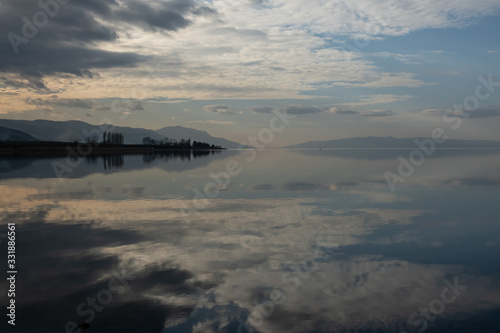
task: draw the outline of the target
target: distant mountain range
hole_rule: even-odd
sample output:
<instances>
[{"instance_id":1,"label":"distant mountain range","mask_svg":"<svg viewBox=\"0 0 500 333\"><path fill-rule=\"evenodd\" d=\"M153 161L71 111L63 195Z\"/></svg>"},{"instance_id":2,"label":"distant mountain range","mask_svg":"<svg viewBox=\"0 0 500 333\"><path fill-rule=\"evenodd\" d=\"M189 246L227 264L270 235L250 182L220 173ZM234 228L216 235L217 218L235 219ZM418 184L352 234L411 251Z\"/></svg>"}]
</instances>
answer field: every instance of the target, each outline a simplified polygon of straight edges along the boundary
<instances>
[{"instance_id":1,"label":"distant mountain range","mask_svg":"<svg viewBox=\"0 0 500 333\"><path fill-rule=\"evenodd\" d=\"M48 141L71 142L77 141L82 142L94 133L102 133L102 129L98 126L79 121L60 121L38 120L33 121L0 119L0 141ZM116 126L113 131L124 134L124 144L141 144L143 137L149 137L155 140L161 140L166 138L178 140L183 139L191 139L191 141L200 141L215 145L219 145L225 148L238 148L240 144L226 139L214 137L204 131L179 126L162 128L156 131L147 129L139 128L122 127ZM102 134L98 140L102 141Z\"/></svg>"},{"instance_id":2,"label":"distant mountain range","mask_svg":"<svg viewBox=\"0 0 500 333\"><path fill-rule=\"evenodd\" d=\"M17 130L4 127L0 127L0 141L39 141L39 140L32 136L24 132Z\"/></svg>"},{"instance_id":3,"label":"distant mountain range","mask_svg":"<svg viewBox=\"0 0 500 333\"><path fill-rule=\"evenodd\" d=\"M99 126L89 124L81 121L17 120L0 119L0 141L49 141L70 142L77 141L82 142L93 133L103 133ZM165 127L155 131L147 129L115 126L113 131L123 133L126 144L141 144L143 138L148 136L155 140L161 140L166 137L171 140L190 139L194 141L204 142L226 148L238 148L241 144L222 138L214 137L204 131L178 126ZM322 141L311 141L285 147L286 148L376 148L416 148L415 140L424 140L424 138L410 138L376 137L371 136ZM500 141L484 140L462 140L448 139L443 143L435 145L440 148L500 148ZM97 141L102 140L102 135Z\"/></svg>"},{"instance_id":4,"label":"distant mountain range","mask_svg":"<svg viewBox=\"0 0 500 333\"><path fill-rule=\"evenodd\" d=\"M315 149L322 148L328 149L329 148L416 148L417 146L415 140L423 141L426 138L405 138L383 137L360 137L322 141L311 141L299 144L288 146L284 148L311 148ZM436 144L436 147L441 148L500 148L500 141L484 140L463 140L449 139L442 143Z\"/></svg>"}]
</instances>

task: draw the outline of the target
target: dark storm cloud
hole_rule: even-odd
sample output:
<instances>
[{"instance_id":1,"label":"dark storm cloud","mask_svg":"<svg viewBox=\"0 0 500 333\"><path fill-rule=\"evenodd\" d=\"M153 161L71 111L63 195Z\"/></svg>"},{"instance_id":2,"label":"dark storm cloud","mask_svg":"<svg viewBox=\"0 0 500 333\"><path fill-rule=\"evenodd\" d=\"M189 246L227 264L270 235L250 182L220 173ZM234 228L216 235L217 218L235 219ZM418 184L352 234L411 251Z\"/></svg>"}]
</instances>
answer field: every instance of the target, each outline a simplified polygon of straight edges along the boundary
<instances>
[{"instance_id":1,"label":"dark storm cloud","mask_svg":"<svg viewBox=\"0 0 500 333\"><path fill-rule=\"evenodd\" d=\"M132 23L147 29L156 30L158 29L174 31L186 27L191 23L185 16L186 13L191 13L195 14L202 13L195 10L195 3L191 1L179 0L175 1L169 1L167 7L162 3L156 6L140 1L129 1L127 7L116 12L117 16L122 20Z\"/></svg>"},{"instance_id":2,"label":"dark storm cloud","mask_svg":"<svg viewBox=\"0 0 500 333\"><path fill-rule=\"evenodd\" d=\"M93 78L99 74L89 71L116 67L134 66L141 62L146 61L149 57L129 52L115 52L97 48L97 42L111 42L118 39L119 29L126 29L126 26L135 26L148 30L168 32L187 27L191 22L188 17L213 13L211 9L203 7L190 0L157 1L151 2L132 0L119 2L115 0L44 0L40 1L24 0L4 0L0 6L0 72L19 74L29 82L16 81L2 78L1 83L20 88L30 88L38 90L45 88L42 80L45 75L64 73Z\"/></svg>"}]
</instances>

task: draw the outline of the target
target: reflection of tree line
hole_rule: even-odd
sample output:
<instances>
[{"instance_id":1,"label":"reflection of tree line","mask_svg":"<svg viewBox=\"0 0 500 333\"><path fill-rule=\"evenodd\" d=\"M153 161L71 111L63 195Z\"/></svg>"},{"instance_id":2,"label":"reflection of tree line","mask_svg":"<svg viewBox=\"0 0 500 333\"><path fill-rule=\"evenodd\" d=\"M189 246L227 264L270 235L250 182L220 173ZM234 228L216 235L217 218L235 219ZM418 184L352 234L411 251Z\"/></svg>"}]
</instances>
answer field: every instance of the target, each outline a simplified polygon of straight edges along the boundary
<instances>
[{"instance_id":1,"label":"reflection of tree line","mask_svg":"<svg viewBox=\"0 0 500 333\"><path fill-rule=\"evenodd\" d=\"M85 158L87 164L97 164L98 160L102 158L103 166L104 170L109 170L122 167L124 164L124 154L110 154L106 155L90 155L86 157Z\"/></svg>"},{"instance_id":2,"label":"reflection of tree line","mask_svg":"<svg viewBox=\"0 0 500 333\"><path fill-rule=\"evenodd\" d=\"M219 150L195 150L191 151L187 150L174 150L170 151L161 151L143 154L143 163L150 163L158 159L163 159L166 161L173 159L188 160L189 162L192 158L194 159L207 156L216 154L220 154L222 152Z\"/></svg>"},{"instance_id":3,"label":"reflection of tree line","mask_svg":"<svg viewBox=\"0 0 500 333\"><path fill-rule=\"evenodd\" d=\"M189 160L204 157L211 155L220 154L221 150L195 150L191 151L187 150L172 150L170 151L159 151L143 154L142 161L147 164L151 163L154 161L163 159L166 162L177 159L191 161ZM104 171L123 167L124 163L124 154L108 154L106 155L90 155L84 158L88 164L97 164L98 160L102 159Z\"/></svg>"},{"instance_id":4,"label":"reflection of tree line","mask_svg":"<svg viewBox=\"0 0 500 333\"><path fill-rule=\"evenodd\" d=\"M124 155L122 154L114 154L112 155L106 155L102 156L103 160L103 164L104 170L109 170L122 167L124 164Z\"/></svg>"}]
</instances>

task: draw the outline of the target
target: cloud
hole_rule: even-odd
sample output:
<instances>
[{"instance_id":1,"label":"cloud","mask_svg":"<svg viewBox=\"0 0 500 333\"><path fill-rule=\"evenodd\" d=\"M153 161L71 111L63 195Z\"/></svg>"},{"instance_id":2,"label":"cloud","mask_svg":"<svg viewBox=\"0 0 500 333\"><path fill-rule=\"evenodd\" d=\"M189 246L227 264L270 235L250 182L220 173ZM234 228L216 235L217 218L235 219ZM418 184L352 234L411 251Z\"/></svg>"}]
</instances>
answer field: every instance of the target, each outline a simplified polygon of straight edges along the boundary
<instances>
[{"instance_id":1,"label":"cloud","mask_svg":"<svg viewBox=\"0 0 500 333\"><path fill-rule=\"evenodd\" d=\"M120 101L117 103L112 105L102 104L96 104L94 100L90 99L77 99L58 98L57 96L53 96L49 99L35 98L27 98L26 103L30 105L34 105L39 107L51 109L56 108L78 108L91 110L98 111L109 111L115 108L122 108L127 109L131 111L145 111L145 102L138 100L132 100Z\"/></svg>"},{"instance_id":2,"label":"cloud","mask_svg":"<svg viewBox=\"0 0 500 333\"><path fill-rule=\"evenodd\" d=\"M257 6L262 5L268 2L268 0L246 0L252 5Z\"/></svg>"},{"instance_id":3,"label":"cloud","mask_svg":"<svg viewBox=\"0 0 500 333\"><path fill-rule=\"evenodd\" d=\"M470 112L470 118L485 118L496 117L500 116L500 107L497 107L493 108L487 108L479 109L475 111Z\"/></svg>"},{"instance_id":4,"label":"cloud","mask_svg":"<svg viewBox=\"0 0 500 333\"><path fill-rule=\"evenodd\" d=\"M374 56L384 58L391 58L402 63L411 65L414 64L420 64L421 62L426 60L426 57L434 55L439 55L445 53L441 50L433 50L429 51L419 51L415 53L409 54L396 53L388 52L378 52L371 54Z\"/></svg>"},{"instance_id":5,"label":"cloud","mask_svg":"<svg viewBox=\"0 0 500 333\"><path fill-rule=\"evenodd\" d=\"M259 106L253 106L255 107L251 107L250 110L256 113L261 113L268 114L272 112L275 108L271 107Z\"/></svg>"},{"instance_id":6,"label":"cloud","mask_svg":"<svg viewBox=\"0 0 500 333\"><path fill-rule=\"evenodd\" d=\"M494 50L489 50L488 53L493 54L498 54L498 51Z\"/></svg>"},{"instance_id":7,"label":"cloud","mask_svg":"<svg viewBox=\"0 0 500 333\"><path fill-rule=\"evenodd\" d=\"M102 104L95 106L93 109L93 110L98 111L108 111L112 110L112 107L109 105L103 104Z\"/></svg>"},{"instance_id":8,"label":"cloud","mask_svg":"<svg viewBox=\"0 0 500 333\"><path fill-rule=\"evenodd\" d=\"M327 110L313 106L292 105L288 105L290 106L284 106L279 108L280 111L284 111L289 114L296 115L319 113L326 112Z\"/></svg>"},{"instance_id":9,"label":"cloud","mask_svg":"<svg viewBox=\"0 0 500 333\"><path fill-rule=\"evenodd\" d=\"M391 111L385 110L375 110L371 111L362 113L362 116L367 117L386 117L393 116L395 113Z\"/></svg>"},{"instance_id":10,"label":"cloud","mask_svg":"<svg viewBox=\"0 0 500 333\"><path fill-rule=\"evenodd\" d=\"M99 47L102 43L118 41L120 35L130 30L138 29L160 31L176 31L186 27L193 22L188 18L204 14L208 9L191 0L179 0L147 2L138 0L117 1L113 0L104 1L96 0L74 0L64 5L54 2L55 6L42 8L38 1L24 0L4 0L0 13L0 30L6 33L0 41L0 72L16 73L26 78L41 80L44 76L64 73L82 77L94 78L98 77L98 73L91 72L91 69L105 69L117 67L135 66L151 57L134 52L118 51ZM35 25L37 17L46 17L42 24ZM30 87L44 89L43 85ZM16 82L3 82L15 86Z\"/></svg>"},{"instance_id":11,"label":"cloud","mask_svg":"<svg viewBox=\"0 0 500 333\"><path fill-rule=\"evenodd\" d=\"M80 108L85 109L93 109L95 105L92 100L76 99L60 99L56 98L48 99L35 98L35 99L28 98L27 101L28 104L35 105L41 107L55 108L56 107Z\"/></svg>"},{"instance_id":12,"label":"cloud","mask_svg":"<svg viewBox=\"0 0 500 333\"><path fill-rule=\"evenodd\" d=\"M359 112L354 110L343 110L337 109L333 112L336 114L347 115L352 115L359 114Z\"/></svg>"},{"instance_id":13,"label":"cloud","mask_svg":"<svg viewBox=\"0 0 500 333\"><path fill-rule=\"evenodd\" d=\"M274 185L270 184L258 184L253 186L252 185L252 190L257 191L269 191L274 190L276 189Z\"/></svg>"},{"instance_id":14,"label":"cloud","mask_svg":"<svg viewBox=\"0 0 500 333\"><path fill-rule=\"evenodd\" d=\"M494 187L500 189L500 179L480 178L458 178L454 179L448 179L440 182L440 184L444 185L453 186L463 186L486 187Z\"/></svg>"},{"instance_id":15,"label":"cloud","mask_svg":"<svg viewBox=\"0 0 500 333\"><path fill-rule=\"evenodd\" d=\"M260 113L267 114L271 113L275 109L281 112L285 111L289 114L298 115L318 113L331 113L348 115L351 114L358 114L359 112L352 110L345 110L334 107L330 108L330 109L313 106L293 105L284 106L277 108L270 107L260 106L251 107L250 110L256 113Z\"/></svg>"},{"instance_id":16,"label":"cloud","mask_svg":"<svg viewBox=\"0 0 500 333\"><path fill-rule=\"evenodd\" d=\"M198 121L188 121L188 123L203 123L219 125L233 125L236 123L233 121L227 121L209 120L202 120Z\"/></svg>"},{"instance_id":17,"label":"cloud","mask_svg":"<svg viewBox=\"0 0 500 333\"><path fill-rule=\"evenodd\" d=\"M206 112L210 112L222 114L231 114L231 115L235 114L233 108L227 105L218 104L216 105L208 105L203 107L203 108Z\"/></svg>"},{"instance_id":18,"label":"cloud","mask_svg":"<svg viewBox=\"0 0 500 333\"><path fill-rule=\"evenodd\" d=\"M442 75L453 76L458 75L461 73L457 71L450 71L432 70L426 70L424 71L426 74L437 75Z\"/></svg>"},{"instance_id":19,"label":"cloud","mask_svg":"<svg viewBox=\"0 0 500 333\"><path fill-rule=\"evenodd\" d=\"M421 56L418 54L403 54L387 52L378 52L373 54L373 56L385 58L392 58L405 64L419 64L420 62Z\"/></svg>"},{"instance_id":20,"label":"cloud","mask_svg":"<svg viewBox=\"0 0 500 333\"><path fill-rule=\"evenodd\" d=\"M285 191L312 191L320 189L328 189L330 188L325 186L321 184L320 184L305 182L288 182L283 185L280 188Z\"/></svg>"},{"instance_id":21,"label":"cloud","mask_svg":"<svg viewBox=\"0 0 500 333\"><path fill-rule=\"evenodd\" d=\"M131 111L144 111L145 109L145 102L140 100L132 99L131 99L124 101L119 101L121 102L117 103L115 107L119 107L128 109Z\"/></svg>"},{"instance_id":22,"label":"cloud","mask_svg":"<svg viewBox=\"0 0 500 333\"><path fill-rule=\"evenodd\" d=\"M149 2L137 1L130 1L126 2L125 6L121 6L113 12L112 18L130 24L138 25L146 29L150 29L154 31L159 30L174 31L186 27L192 22L185 17L187 13L198 14L205 12L213 12L207 7L199 7L196 2L188 0L172 0L170 1Z\"/></svg>"},{"instance_id":23,"label":"cloud","mask_svg":"<svg viewBox=\"0 0 500 333\"><path fill-rule=\"evenodd\" d=\"M344 103L341 105L345 105L353 107L356 106L362 106L380 104L386 104L400 101L404 101L409 99L413 97L414 96L406 95L380 94L382 95L375 95L367 96L363 98L359 99L362 101L358 102Z\"/></svg>"},{"instance_id":24,"label":"cloud","mask_svg":"<svg viewBox=\"0 0 500 333\"><path fill-rule=\"evenodd\" d=\"M99 98L115 97L138 88L138 82L149 73L145 68L147 62L161 62L161 67L153 73L156 79L147 84L142 94L144 98L193 99L201 100L246 99L313 99L320 87L334 88L338 86L379 88L384 87L420 87L427 84L413 73L388 71L369 60L370 54L342 50L343 44L361 33L370 39L383 39L389 36L402 36L421 29L459 27L481 17L495 15L500 7L499 1L485 1L478 4L462 0L437 2L429 0L408 0L390 8L385 1L311 0L267 1L247 0L238 5L226 0L201 1L187 0L161 1L119 0L73 0L61 7L58 13L26 44L20 44L18 57L7 38L0 39L0 72L18 75L7 83L14 89L59 89L58 93L64 97ZM40 9L36 0L6 0L1 3L0 20L0 31L22 34L22 16L30 19ZM27 83L27 77L32 86L19 87L15 80ZM411 56L401 54L396 57L412 60ZM368 23L373 23L373 29L366 31ZM391 19L379 19L388 13Z\"/></svg>"},{"instance_id":25,"label":"cloud","mask_svg":"<svg viewBox=\"0 0 500 333\"><path fill-rule=\"evenodd\" d=\"M478 109L474 111L465 111L461 112L459 111L455 111L452 109L428 109L420 111L421 114L431 116L442 116L446 115L449 117L466 117L466 115L469 115L468 118L489 118L496 117L500 116L500 107L496 107L484 108Z\"/></svg>"},{"instance_id":26,"label":"cloud","mask_svg":"<svg viewBox=\"0 0 500 333\"><path fill-rule=\"evenodd\" d=\"M22 77L20 80L16 79L10 79L3 76L0 76L0 83L4 85L16 88L21 88L46 91L44 90L47 90L47 88L43 82L43 81L38 78L34 77Z\"/></svg>"},{"instance_id":27,"label":"cloud","mask_svg":"<svg viewBox=\"0 0 500 333\"><path fill-rule=\"evenodd\" d=\"M333 34L353 37L361 35L367 38L377 38L389 36L402 36L418 30L433 28L442 28L461 27L470 23L471 19L495 15L500 9L500 4L495 1L485 1L478 5L469 1L463 0L448 1L437 3L431 0L413 0L393 2L379 2L368 0L360 0L353 3L348 0L325 1L319 0L290 0L285 2L277 1L269 1L269 8L259 10L261 17L249 16L244 23L252 19L255 25L268 26L286 26L290 29L302 27L314 34ZM224 9L231 8L227 4Z\"/></svg>"},{"instance_id":28,"label":"cloud","mask_svg":"<svg viewBox=\"0 0 500 333\"><path fill-rule=\"evenodd\" d=\"M424 115L433 116L441 116L445 114L447 112L452 110L450 109L425 109L418 112Z\"/></svg>"}]
</instances>

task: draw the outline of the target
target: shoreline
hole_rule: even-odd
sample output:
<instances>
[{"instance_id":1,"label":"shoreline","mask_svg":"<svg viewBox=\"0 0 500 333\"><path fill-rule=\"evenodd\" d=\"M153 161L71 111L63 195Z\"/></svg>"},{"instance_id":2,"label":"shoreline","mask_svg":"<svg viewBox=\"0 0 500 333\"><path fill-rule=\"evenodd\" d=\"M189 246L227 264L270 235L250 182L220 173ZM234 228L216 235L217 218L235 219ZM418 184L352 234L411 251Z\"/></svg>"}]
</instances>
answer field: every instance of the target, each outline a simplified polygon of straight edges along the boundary
<instances>
[{"instance_id":1,"label":"shoreline","mask_svg":"<svg viewBox=\"0 0 500 333\"><path fill-rule=\"evenodd\" d=\"M222 151L227 148L179 148L159 147L136 144L125 144L121 145L105 144L98 144L59 142L0 142L0 158L4 156L61 156L68 155L82 157L93 155L128 154L143 154L169 152L185 153L199 152Z\"/></svg>"}]
</instances>

